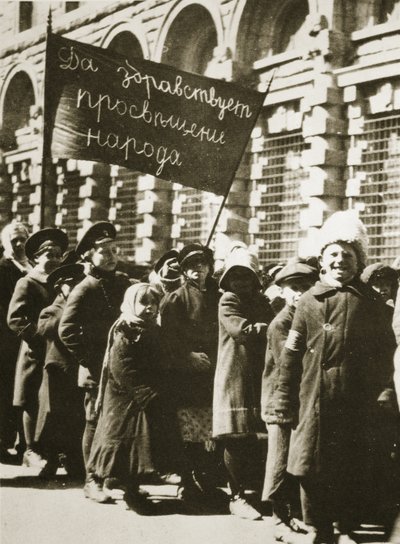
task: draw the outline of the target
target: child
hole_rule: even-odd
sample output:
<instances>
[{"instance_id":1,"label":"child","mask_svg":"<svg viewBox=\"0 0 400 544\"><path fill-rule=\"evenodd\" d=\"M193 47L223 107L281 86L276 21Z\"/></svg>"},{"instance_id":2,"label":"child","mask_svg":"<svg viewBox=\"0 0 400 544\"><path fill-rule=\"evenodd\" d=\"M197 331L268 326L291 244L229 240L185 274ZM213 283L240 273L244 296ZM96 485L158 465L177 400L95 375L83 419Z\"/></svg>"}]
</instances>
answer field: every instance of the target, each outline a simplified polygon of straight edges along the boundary
<instances>
[{"instance_id":1,"label":"child","mask_svg":"<svg viewBox=\"0 0 400 544\"><path fill-rule=\"evenodd\" d=\"M44 363L43 379L39 394L39 411L35 439L46 452L47 464L39 473L39 477L49 479L55 476L59 465L59 453L66 455L64 463L69 476L80 478L83 474L83 462L80 443L83 430L83 412L81 392L77 385L78 365L59 338L58 333L58 326L69 295L73 287L84 279L84 266L80 264L69 264L58 268L50 274L47 280L50 289L56 296L55 301L40 312L38 323L38 334L46 341L46 353Z\"/></svg>"},{"instance_id":2,"label":"child","mask_svg":"<svg viewBox=\"0 0 400 544\"><path fill-rule=\"evenodd\" d=\"M378 398L391 377L393 352L390 326L384 306L358 278L365 265L367 242L365 227L351 211L336 213L325 222L320 233L320 252L321 280L300 298L281 358L279 376L275 399L277 417L289 422L293 417L294 430L289 451L288 471L300 479L304 522L314 527L310 540L315 544L330 544L334 541L333 522L338 522L339 543L353 542L352 531L365 513L368 502L378 505L383 496L378 497L379 475L378 470L380 437Z\"/></svg>"},{"instance_id":3,"label":"child","mask_svg":"<svg viewBox=\"0 0 400 544\"><path fill-rule=\"evenodd\" d=\"M366 267L361 275L361 280L368 285L378 293L389 307L394 308L394 302L396 298L399 283L399 279L397 271L389 266L379 263L375 263Z\"/></svg>"},{"instance_id":4,"label":"child","mask_svg":"<svg viewBox=\"0 0 400 544\"><path fill-rule=\"evenodd\" d=\"M275 283L279 287L286 302L285 306L274 319L268 328L265 366L262 381L261 412L262 419L267 423L268 437L268 451L262 501L271 501L276 525L275 532L275 540L283 540L291 534L292 516L298 493L298 485L286 471L291 431L291 422L275 418L273 397L279 374L279 361L280 355L287 338L299 297L314 284L318 276L317 269L302 263L293 263L287 265L276 274Z\"/></svg>"},{"instance_id":5,"label":"child","mask_svg":"<svg viewBox=\"0 0 400 544\"><path fill-rule=\"evenodd\" d=\"M257 445L257 434L263 430L260 415L261 378L265 354L267 326L274 315L266 299L261 292L261 285L257 275L258 268L256 258L244 249L238 248L228 256L224 273L220 280L220 288L225 291L221 298L219 306L219 346L214 385L213 410L213 436L222 442L224 449L224 459L231 491L230 512L240 517L253 520L261 519L261 514L247 502L244 492L245 477L244 470L246 465L254 464Z\"/></svg>"},{"instance_id":6,"label":"child","mask_svg":"<svg viewBox=\"0 0 400 544\"><path fill-rule=\"evenodd\" d=\"M17 281L9 306L7 319L9 328L23 341L19 352L15 375L14 398L14 405L22 408L23 427L26 449L23 458L23 465L43 468L45 463L37 451L34 439L38 406L38 394L42 378L42 373L45 351L45 342L37 333L37 322L41 310L51 302L52 294L49 289L47 282L48 275L59 266L62 256L68 245L68 238L66 233L59 229L45 228L34 233L26 240L25 251L27 258L34 263L34 268Z\"/></svg>"},{"instance_id":7,"label":"child","mask_svg":"<svg viewBox=\"0 0 400 544\"><path fill-rule=\"evenodd\" d=\"M82 450L86 469L97 422L97 416L94 408L98 392L98 385L109 331L119 314L119 310L125 291L132 284L126 275L116 270L118 262L118 248L116 242L117 233L114 224L102 221L94 224L87 230L76 247L76 254L84 258L90 270L84 280L74 287L66 303L59 326L59 337L72 356L71 361L75 360L79 362L78 384L84 391L85 427L82 442ZM95 500L107 500L102 489L97 485L91 474L87 471L84 495Z\"/></svg>"},{"instance_id":8,"label":"child","mask_svg":"<svg viewBox=\"0 0 400 544\"><path fill-rule=\"evenodd\" d=\"M146 511L146 500L139 492L139 483L146 476L158 474L158 469L171 470L172 459L182 467L182 461L179 457L179 444L176 438L174 414L171 400L166 400L165 386L167 374L165 367L165 359L160 339L160 329L156 322L158 310L159 295L156 289L147 283L137 283L127 289L121 308L121 315L111 328L102 373L98 403L102 408L92 447L89 463L89 469L98 484L102 485L107 478L115 478L126 488L125 499L129 507L140 512ZM91 496L98 502L106 502L105 498L101 500Z\"/></svg>"}]
</instances>

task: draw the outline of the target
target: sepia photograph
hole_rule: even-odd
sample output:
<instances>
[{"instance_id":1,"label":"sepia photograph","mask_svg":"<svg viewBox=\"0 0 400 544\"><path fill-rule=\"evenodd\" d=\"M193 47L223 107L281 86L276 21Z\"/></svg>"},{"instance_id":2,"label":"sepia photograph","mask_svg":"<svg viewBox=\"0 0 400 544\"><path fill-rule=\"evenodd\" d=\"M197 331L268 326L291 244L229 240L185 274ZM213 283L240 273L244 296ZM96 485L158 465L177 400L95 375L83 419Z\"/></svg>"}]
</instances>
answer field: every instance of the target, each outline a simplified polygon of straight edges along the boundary
<instances>
[{"instance_id":1,"label":"sepia photograph","mask_svg":"<svg viewBox=\"0 0 400 544\"><path fill-rule=\"evenodd\" d=\"M400 0L0 0L0 544L338 544L400 544L400 48Z\"/></svg>"}]
</instances>

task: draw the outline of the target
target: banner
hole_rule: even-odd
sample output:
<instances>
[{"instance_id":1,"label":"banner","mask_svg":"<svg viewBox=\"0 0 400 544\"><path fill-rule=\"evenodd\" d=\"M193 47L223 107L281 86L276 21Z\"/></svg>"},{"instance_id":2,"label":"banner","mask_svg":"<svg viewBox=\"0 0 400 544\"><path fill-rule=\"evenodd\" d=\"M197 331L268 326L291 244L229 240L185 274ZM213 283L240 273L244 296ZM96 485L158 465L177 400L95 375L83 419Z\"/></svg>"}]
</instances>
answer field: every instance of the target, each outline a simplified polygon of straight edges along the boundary
<instances>
[{"instance_id":1,"label":"banner","mask_svg":"<svg viewBox=\"0 0 400 544\"><path fill-rule=\"evenodd\" d=\"M53 157L90 160L116 164L167 180L218 194L228 191L263 103L265 94L222 81L181 71L166 65L140 59L131 60L108 50L49 34L46 59L46 78L48 85L45 95L45 122L52 126L51 151Z\"/></svg>"}]
</instances>

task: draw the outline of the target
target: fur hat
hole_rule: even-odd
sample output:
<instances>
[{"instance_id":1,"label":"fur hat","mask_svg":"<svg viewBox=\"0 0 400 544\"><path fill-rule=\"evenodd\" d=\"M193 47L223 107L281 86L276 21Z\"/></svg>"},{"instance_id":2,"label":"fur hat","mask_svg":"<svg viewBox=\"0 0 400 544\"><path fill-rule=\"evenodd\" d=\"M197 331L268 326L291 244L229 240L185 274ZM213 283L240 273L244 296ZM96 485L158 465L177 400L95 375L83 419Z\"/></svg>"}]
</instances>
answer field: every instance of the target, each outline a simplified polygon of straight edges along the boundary
<instances>
[{"instance_id":1,"label":"fur hat","mask_svg":"<svg viewBox=\"0 0 400 544\"><path fill-rule=\"evenodd\" d=\"M339 242L344 242L352 245L357 254L359 262L361 268L364 268L367 258L368 240L366 228L359 218L356 212L351 210L336 212L329 217L322 226L319 233L319 237L318 250L320 255L327 246Z\"/></svg>"},{"instance_id":2,"label":"fur hat","mask_svg":"<svg viewBox=\"0 0 400 544\"><path fill-rule=\"evenodd\" d=\"M220 288L224 290L229 290L228 279L230 273L233 268L245 268L253 272L255 281L257 285L257 287L261 289L261 284L258 275L259 265L257 256L251 253L246 249L242 247L237 247L228 255L225 264L224 271L220 279L219 284Z\"/></svg>"}]
</instances>

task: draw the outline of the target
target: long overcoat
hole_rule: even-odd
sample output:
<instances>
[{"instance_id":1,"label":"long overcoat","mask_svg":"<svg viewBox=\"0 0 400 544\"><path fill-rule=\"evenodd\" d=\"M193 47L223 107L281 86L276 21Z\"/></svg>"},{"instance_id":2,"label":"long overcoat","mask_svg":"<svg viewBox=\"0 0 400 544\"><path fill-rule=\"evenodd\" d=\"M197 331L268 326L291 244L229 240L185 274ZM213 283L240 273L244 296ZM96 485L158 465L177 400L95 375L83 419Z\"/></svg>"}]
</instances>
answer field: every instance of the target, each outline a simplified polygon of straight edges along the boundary
<instances>
[{"instance_id":1,"label":"long overcoat","mask_svg":"<svg viewBox=\"0 0 400 544\"><path fill-rule=\"evenodd\" d=\"M275 402L279 416L294 418L295 429L289 454L288 471L299 477L319 477L333 484L340 480L350 482L364 474L371 480L371 462L379 444L379 429L378 398L390 382L393 370L394 339L384 304L377 300L368 287L356 279L349 285L339 288L319 282L300 298L283 353Z\"/></svg>"},{"instance_id":2,"label":"long overcoat","mask_svg":"<svg viewBox=\"0 0 400 544\"><path fill-rule=\"evenodd\" d=\"M95 268L79 284L74 287L70 294L59 325L59 337L64 344L81 366L79 386L92 388L98 386L109 330L120 314L120 308L125 291L132 284L124 273L104 273Z\"/></svg>"},{"instance_id":3,"label":"long overcoat","mask_svg":"<svg viewBox=\"0 0 400 544\"><path fill-rule=\"evenodd\" d=\"M51 302L52 294L49 290L47 283L47 275L34 269L25 276L18 280L9 307L7 321L11 330L15 332L22 342L17 361L14 392L14 405L23 407L28 403L36 403L41 380L45 351L45 344L42 338L37 332L37 324L40 311Z\"/></svg>"},{"instance_id":4,"label":"long overcoat","mask_svg":"<svg viewBox=\"0 0 400 544\"><path fill-rule=\"evenodd\" d=\"M61 341L58 335L58 327L67 302L62 295L58 295L52 304L43 309L39 316L37 328L38 333L46 343L46 350L42 383L39 392L39 410L36 427L35 440L39 441L48 448L51 443L62 444L66 442L69 448L71 442L77 442L84 418L83 414L81 390L77 387L78 364L72 355Z\"/></svg>"},{"instance_id":5,"label":"long overcoat","mask_svg":"<svg viewBox=\"0 0 400 544\"><path fill-rule=\"evenodd\" d=\"M218 358L214 383L213 412L213 437L260 432L264 430L260 416L261 377L264 365L266 345L266 332L265 327L260 333L255 324L262 323L269 324L273 318L273 313L266 298L260 293L254 292L251 297L243 299L231 292L225 292L220 299L219 308L219 335Z\"/></svg>"},{"instance_id":6,"label":"long overcoat","mask_svg":"<svg viewBox=\"0 0 400 544\"><path fill-rule=\"evenodd\" d=\"M206 406L211 408L212 401L213 381L217 355L218 337L218 303L219 295L217 286L210 278L207 282L206 290L202 291L193 283L186 281L180 288L164 297L160 309L162 333L170 352L171 372L174 382L177 397L180 407L187 407ZM212 364L212 370L201 373L192 368L188 359L189 352L202 352L208 356Z\"/></svg>"},{"instance_id":7,"label":"long overcoat","mask_svg":"<svg viewBox=\"0 0 400 544\"><path fill-rule=\"evenodd\" d=\"M113 329L107 354L107 379L100 417L91 451L89 466L91 471L101 478L115 477L128 484L134 485L138 478L159 471L176 471L182 468L182 463L174 400L168 393L168 365L159 326L141 330L135 325L130 325L120 320Z\"/></svg>"},{"instance_id":8,"label":"long overcoat","mask_svg":"<svg viewBox=\"0 0 400 544\"><path fill-rule=\"evenodd\" d=\"M291 327L295 310L293 306L286 304L270 323L267 333L267 347L265 357L265 364L262 376L261 395L261 417L267 424L280 423L286 423L282 418L278 418L275 410L274 397L278 385L280 369L280 359L281 353L285 345L289 331Z\"/></svg>"},{"instance_id":9,"label":"long overcoat","mask_svg":"<svg viewBox=\"0 0 400 544\"><path fill-rule=\"evenodd\" d=\"M21 340L9 327L7 323L7 314L16 283L21 278L26 275L26 272L17 267L11 259L3 257L0 260L0 371L0 440L3 445L12 446L15 439L16 423L15 409L12 406L15 372L18 353L20 346Z\"/></svg>"}]
</instances>

